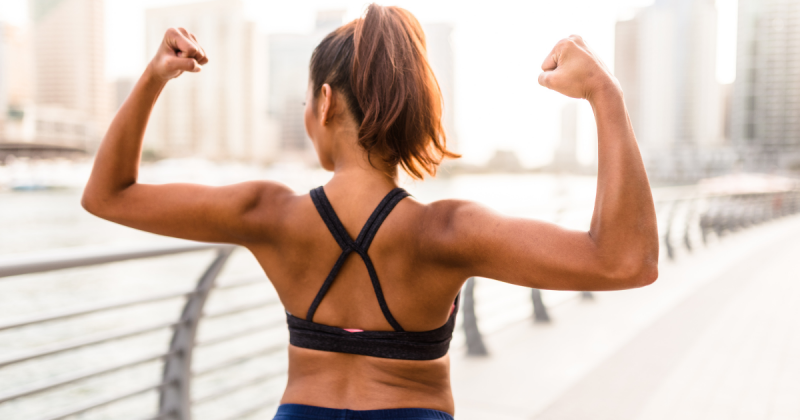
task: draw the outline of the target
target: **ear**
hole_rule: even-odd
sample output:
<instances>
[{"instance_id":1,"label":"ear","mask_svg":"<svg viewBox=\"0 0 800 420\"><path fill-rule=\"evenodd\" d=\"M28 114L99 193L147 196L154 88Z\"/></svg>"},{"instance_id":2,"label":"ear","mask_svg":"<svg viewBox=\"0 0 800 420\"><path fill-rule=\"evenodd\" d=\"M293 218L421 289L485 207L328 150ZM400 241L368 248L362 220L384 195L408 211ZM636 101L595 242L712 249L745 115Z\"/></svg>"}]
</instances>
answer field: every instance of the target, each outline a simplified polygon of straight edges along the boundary
<instances>
[{"instance_id":1,"label":"ear","mask_svg":"<svg viewBox=\"0 0 800 420\"><path fill-rule=\"evenodd\" d=\"M320 95L320 100L318 104L319 108L319 112L320 122L322 125L326 125L328 121L333 115L333 107L334 103L333 96L333 92L329 84L323 84L321 88Z\"/></svg>"}]
</instances>

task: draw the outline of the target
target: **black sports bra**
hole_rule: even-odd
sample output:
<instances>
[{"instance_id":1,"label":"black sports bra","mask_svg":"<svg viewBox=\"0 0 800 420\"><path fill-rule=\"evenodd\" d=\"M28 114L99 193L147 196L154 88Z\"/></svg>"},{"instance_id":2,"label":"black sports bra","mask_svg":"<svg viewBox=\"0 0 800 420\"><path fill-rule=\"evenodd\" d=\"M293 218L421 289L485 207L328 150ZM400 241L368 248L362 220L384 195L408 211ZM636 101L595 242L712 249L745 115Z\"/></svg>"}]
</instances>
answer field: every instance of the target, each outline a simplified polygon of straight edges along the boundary
<instances>
[{"instance_id":1,"label":"black sports bra","mask_svg":"<svg viewBox=\"0 0 800 420\"><path fill-rule=\"evenodd\" d=\"M324 192L323 187L319 187L309 192L317 210L342 250L341 254L318 292L309 309L305 319L300 319L287 312L287 322L290 335L290 343L294 346L316 350L346 353L393 359L414 360L432 360L444 356L448 351L454 328L459 300L457 296L450 316L444 325L434 330L419 332L405 331L392 315L387 305L375 270L367 251L378 229L397 203L410 194L401 188L395 188L385 196L369 218L355 241L349 235L334 211ZM350 252L356 252L364 261L383 315L395 331L366 331L333 327L313 322L314 315L321 301L331 286Z\"/></svg>"}]
</instances>

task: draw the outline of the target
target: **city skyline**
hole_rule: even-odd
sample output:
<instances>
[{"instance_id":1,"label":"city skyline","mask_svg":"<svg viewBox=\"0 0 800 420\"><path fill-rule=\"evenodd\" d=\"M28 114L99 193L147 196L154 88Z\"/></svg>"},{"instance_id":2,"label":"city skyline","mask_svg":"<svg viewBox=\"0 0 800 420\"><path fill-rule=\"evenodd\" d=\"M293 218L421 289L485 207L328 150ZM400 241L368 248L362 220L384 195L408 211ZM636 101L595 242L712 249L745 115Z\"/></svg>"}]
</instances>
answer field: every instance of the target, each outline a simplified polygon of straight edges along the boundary
<instances>
[{"instance_id":1,"label":"city skyline","mask_svg":"<svg viewBox=\"0 0 800 420\"><path fill-rule=\"evenodd\" d=\"M245 19L240 0L215 0L211 1L148 9L146 18L148 55L155 55L167 29L171 27L191 27L194 34L204 41L203 48L211 56L217 56L215 65L205 67L197 77L179 77L168 84L157 101L145 136L144 151L151 151L154 157L184 157L195 156L215 160L230 160L266 163L276 159L275 135L270 132L266 112L267 92L267 57L264 36L258 32L253 22Z\"/></svg>"},{"instance_id":2,"label":"city skyline","mask_svg":"<svg viewBox=\"0 0 800 420\"><path fill-rule=\"evenodd\" d=\"M730 166L725 157L731 156L727 149L726 111L730 102L729 89L720 84L716 76L717 30L717 12L713 0L657 0L654 5L640 10L632 19L620 21L616 24L615 73L623 89L631 120L649 175L656 179L695 179L716 174Z\"/></svg>"},{"instance_id":3,"label":"city skyline","mask_svg":"<svg viewBox=\"0 0 800 420\"><path fill-rule=\"evenodd\" d=\"M780 168L791 167L800 170L800 154L797 149L800 144L800 83L797 78L800 66L797 56L800 52L800 3L770 0L740 0L738 52L738 71L742 76L736 80L733 87L732 116L732 143L745 158L745 166L749 168Z\"/></svg>"},{"instance_id":4,"label":"city skyline","mask_svg":"<svg viewBox=\"0 0 800 420\"><path fill-rule=\"evenodd\" d=\"M647 1L617 0L601 2L579 1L549 6L544 9L518 2L499 2L489 7L477 5L454 6L453 2L431 2L409 1L398 4L414 12L422 23L451 22L454 28L453 39L456 94L453 102L458 111L455 124L459 133L460 147L466 161L481 162L489 158L495 149L513 149L527 166L538 166L548 162L558 142L560 107L567 99L538 86L535 81L541 60L558 39L572 32L583 33L597 52L608 62L613 62L613 25L622 13L631 7L647 5ZM117 58L109 57L109 78L120 74L118 68L129 69L130 75L139 71L145 62L143 28L134 29L144 8L157 4L176 4L176 1L159 2L153 1L127 2L107 0L107 50L115 51ZM313 24L314 10L344 6L348 14L346 18L357 16L363 4L352 1L313 1L290 5L284 12L278 13L271 9L279 6L266 4L260 9L251 1L245 1L245 15L256 15L260 29L270 32L297 32ZM120 50L125 50L126 59L120 59ZM124 49L119 45L134 45ZM125 22L120 19L120 14L126 17Z\"/></svg>"},{"instance_id":5,"label":"city skyline","mask_svg":"<svg viewBox=\"0 0 800 420\"><path fill-rule=\"evenodd\" d=\"M16 27L3 22L0 40L0 69L4 74L0 77L1 91L6 92L3 99L2 130L0 134L5 142L45 144L75 150L92 150L97 146L111 115L107 86L104 74L105 66L103 39L103 0L64 0L57 2L42 0L30 0L30 23L25 27Z\"/></svg>"}]
</instances>

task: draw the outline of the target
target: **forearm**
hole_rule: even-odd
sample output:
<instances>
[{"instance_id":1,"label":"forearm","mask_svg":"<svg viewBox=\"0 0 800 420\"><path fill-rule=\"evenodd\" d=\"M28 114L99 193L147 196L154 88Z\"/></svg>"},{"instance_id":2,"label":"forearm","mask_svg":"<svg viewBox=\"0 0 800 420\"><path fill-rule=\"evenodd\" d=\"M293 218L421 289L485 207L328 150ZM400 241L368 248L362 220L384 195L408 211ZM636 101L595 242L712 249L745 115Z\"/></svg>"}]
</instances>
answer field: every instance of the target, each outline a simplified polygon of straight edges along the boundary
<instances>
[{"instance_id":1,"label":"forearm","mask_svg":"<svg viewBox=\"0 0 800 420\"><path fill-rule=\"evenodd\" d=\"M106 201L126 188L136 183L144 133L154 104L166 82L153 75L149 65L134 87L131 93L119 110L113 120L98 150L91 175L84 192L84 203L94 201Z\"/></svg>"},{"instance_id":2,"label":"forearm","mask_svg":"<svg viewBox=\"0 0 800 420\"><path fill-rule=\"evenodd\" d=\"M635 137L620 89L614 85L599 91L589 99L594 111L598 129L598 172L596 204L590 230L590 234L605 262L626 273L640 271L657 262L658 242L655 212L650 187Z\"/></svg>"}]
</instances>

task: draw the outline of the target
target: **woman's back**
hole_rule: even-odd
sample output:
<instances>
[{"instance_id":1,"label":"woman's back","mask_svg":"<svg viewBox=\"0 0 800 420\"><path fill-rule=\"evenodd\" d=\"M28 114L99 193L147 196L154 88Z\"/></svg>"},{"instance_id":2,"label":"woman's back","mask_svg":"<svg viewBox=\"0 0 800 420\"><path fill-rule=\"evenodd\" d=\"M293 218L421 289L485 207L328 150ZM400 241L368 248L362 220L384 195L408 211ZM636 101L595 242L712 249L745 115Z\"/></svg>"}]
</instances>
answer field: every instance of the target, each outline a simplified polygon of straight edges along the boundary
<instances>
[{"instance_id":1,"label":"woman's back","mask_svg":"<svg viewBox=\"0 0 800 420\"><path fill-rule=\"evenodd\" d=\"M289 383L283 402L325 406L363 410L385 408L385 401L404 402L397 407L427 407L453 413L453 405L449 389L449 364L446 358L426 361L392 359L306 349L293 346L290 351L290 370ZM378 229L368 249L386 303L393 317L407 331L431 331L447 323L463 279L435 258L436 244L431 243L425 229L435 229L426 218L432 213L428 207L409 197L399 201ZM287 311L303 319L342 251L308 194L287 196L284 213L286 218L277 236L279 240L267 246L251 246L252 251L273 283ZM365 263L357 252L349 254L314 315L313 322L345 329L371 331L394 331L382 312ZM344 183L338 178L323 190L350 237L355 239L377 206L391 189ZM320 392L308 392L316 387Z\"/></svg>"}]
</instances>

